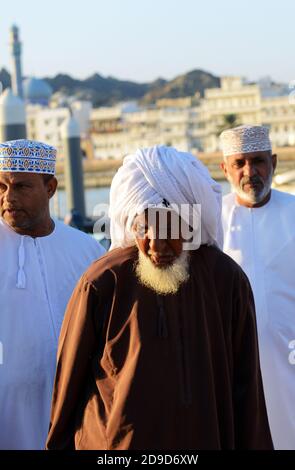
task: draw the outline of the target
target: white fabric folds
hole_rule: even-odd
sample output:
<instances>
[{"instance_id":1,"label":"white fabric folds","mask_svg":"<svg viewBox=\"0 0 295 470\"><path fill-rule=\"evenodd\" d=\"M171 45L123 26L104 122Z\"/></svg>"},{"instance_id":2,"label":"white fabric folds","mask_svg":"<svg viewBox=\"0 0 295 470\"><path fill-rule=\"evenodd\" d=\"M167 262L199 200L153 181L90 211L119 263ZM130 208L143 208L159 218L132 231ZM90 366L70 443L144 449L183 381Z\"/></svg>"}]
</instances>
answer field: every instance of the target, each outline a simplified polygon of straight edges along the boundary
<instances>
[{"instance_id":1,"label":"white fabric folds","mask_svg":"<svg viewBox=\"0 0 295 470\"><path fill-rule=\"evenodd\" d=\"M2 352L0 366L0 450L44 450L49 425L52 388L55 373L57 341L66 305L79 278L92 262L104 253L104 249L90 236L56 221L54 231L47 236L33 238L26 235L18 235L0 216L0 274L1 278L0 291L0 344Z\"/></svg>"},{"instance_id":2,"label":"white fabric folds","mask_svg":"<svg viewBox=\"0 0 295 470\"><path fill-rule=\"evenodd\" d=\"M131 230L132 223L136 215L141 213L150 206L159 205L166 200L173 206L201 204L201 244L214 244L222 248L221 205L221 186L213 180L205 166L195 157L188 153L180 152L171 147L161 146L155 146L150 148L137 150L135 154L125 157L122 167L118 171L113 180L110 193L110 207L109 214L111 221L111 235L112 243L111 248L132 246L135 242Z\"/></svg>"},{"instance_id":3,"label":"white fabric folds","mask_svg":"<svg viewBox=\"0 0 295 470\"><path fill-rule=\"evenodd\" d=\"M257 208L249 208L238 204L234 193L225 196L223 202L224 251L240 265L249 278L254 293L258 332L260 361L268 416L274 447L278 450L295 450L295 365L294 361L295 333L295 266L294 262L295 252L295 196L272 189L270 199L267 204Z\"/></svg>"}]
</instances>

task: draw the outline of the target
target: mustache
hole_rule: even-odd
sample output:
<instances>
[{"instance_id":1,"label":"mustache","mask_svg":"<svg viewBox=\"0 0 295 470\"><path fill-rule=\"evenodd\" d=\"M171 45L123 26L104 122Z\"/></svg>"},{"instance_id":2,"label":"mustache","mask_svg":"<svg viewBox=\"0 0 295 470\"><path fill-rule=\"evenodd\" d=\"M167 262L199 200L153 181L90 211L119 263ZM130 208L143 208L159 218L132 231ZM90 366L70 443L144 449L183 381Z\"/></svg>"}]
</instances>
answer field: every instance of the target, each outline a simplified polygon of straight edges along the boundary
<instances>
[{"instance_id":1,"label":"mustache","mask_svg":"<svg viewBox=\"0 0 295 470\"><path fill-rule=\"evenodd\" d=\"M263 182L261 178L257 175L252 176L254 177L246 177L248 176L243 177L240 181L240 186L242 186L246 184L263 184Z\"/></svg>"},{"instance_id":2,"label":"mustache","mask_svg":"<svg viewBox=\"0 0 295 470\"><path fill-rule=\"evenodd\" d=\"M174 253L170 253L164 254L157 252L153 252L149 250L147 253L150 256L157 258L164 259L168 259L175 258L175 257Z\"/></svg>"}]
</instances>

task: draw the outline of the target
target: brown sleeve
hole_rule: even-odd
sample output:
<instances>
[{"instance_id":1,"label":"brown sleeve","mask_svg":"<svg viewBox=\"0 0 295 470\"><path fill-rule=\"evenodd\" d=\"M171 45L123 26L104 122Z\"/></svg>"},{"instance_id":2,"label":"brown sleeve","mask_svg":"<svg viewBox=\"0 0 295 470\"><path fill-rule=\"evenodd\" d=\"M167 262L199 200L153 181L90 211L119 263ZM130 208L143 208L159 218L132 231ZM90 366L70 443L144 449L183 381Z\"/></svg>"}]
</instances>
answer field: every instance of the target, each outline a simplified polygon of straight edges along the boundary
<instances>
[{"instance_id":1,"label":"brown sleeve","mask_svg":"<svg viewBox=\"0 0 295 470\"><path fill-rule=\"evenodd\" d=\"M98 308L98 294L94 286L86 280L85 274L80 280L73 293L67 307L63 323L59 340L57 359L57 366L51 406L51 415L49 433L46 444L46 449L74 449L75 420L76 419L77 409L85 391L86 382L89 377L92 355L97 348L99 333L97 323L95 319Z\"/></svg>"},{"instance_id":2,"label":"brown sleeve","mask_svg":"<svg viewBox=\"0 0 295 470\"><path fill-rule=\"evenodd\" d=\"M235 419L235 449L247 449L268 450L273 448L266 410L259 359L256 320L254 302L252 291L248 280L242 271L237 277L235 289L235 298L233 326L233 361L234 365L233 386L233 394Z\"/></svg>"}]
</instances>

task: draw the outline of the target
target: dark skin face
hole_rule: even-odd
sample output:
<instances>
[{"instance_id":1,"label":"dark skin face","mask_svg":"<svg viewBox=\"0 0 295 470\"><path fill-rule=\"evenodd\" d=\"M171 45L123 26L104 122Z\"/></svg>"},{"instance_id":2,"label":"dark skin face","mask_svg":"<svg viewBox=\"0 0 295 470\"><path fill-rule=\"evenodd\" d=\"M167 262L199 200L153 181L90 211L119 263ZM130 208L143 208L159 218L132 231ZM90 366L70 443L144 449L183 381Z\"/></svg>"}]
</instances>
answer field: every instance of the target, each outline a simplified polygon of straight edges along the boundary
<instances>
[{"instance_id":1,"label":"dark skin face","mask_svg":"<svg viewBox=\"0 0 295 470\"><path fill-rule=\"evenodd\" d=\"M26 235L34 237L38 237L45 236L51 233L54 227L54 223L50 217L49 208L49 201L56 191L57 181L55 177L49 177L45 175L30 173L4 172L0 172L0 215L9 226L16 232L21 235Z\"/></svg>"},{"instance_id":2,"label":"dark skin face","mask_svg":"<svg viewBox=\"0 0 295 470\"><path fill-rule=\"evenodd\" d=\"M232 184L235 188L239 188L242 193L237 194L237 200L239 204L248 207L261 207L269 201L271 193L270 189L264 195L263 192L264 188L269 180L271 179L277 163L277 156L269 151L260 151L259 152L243 153L229 156L220 164L225 176ZM253 195L253 200L251 201L247 200L247 195ZM263 199L259 200L259 195L263 193Z\"/></svg>"},{"instance_id":3,"label":"dark skin face","mask_svg":"<svg viewBox=\"0 0 295 470\"><path fill-rule=\"evenodd\" d=\"M181 237L174 238L172 227L179 226L179 218L177 214L168 212L167 217L167 224L164 225L167 230L165 239L159 228L159 216L157 215L155 219L155 223L149 223L147 210L145 213L139 215L134 219L133 229L135 234L137 245L140 251L147 256L148 256L155 266L160 268L164 268L173 263L177 257L179 257L183 250L183 241Z\"/></svg>"}]
</instances>

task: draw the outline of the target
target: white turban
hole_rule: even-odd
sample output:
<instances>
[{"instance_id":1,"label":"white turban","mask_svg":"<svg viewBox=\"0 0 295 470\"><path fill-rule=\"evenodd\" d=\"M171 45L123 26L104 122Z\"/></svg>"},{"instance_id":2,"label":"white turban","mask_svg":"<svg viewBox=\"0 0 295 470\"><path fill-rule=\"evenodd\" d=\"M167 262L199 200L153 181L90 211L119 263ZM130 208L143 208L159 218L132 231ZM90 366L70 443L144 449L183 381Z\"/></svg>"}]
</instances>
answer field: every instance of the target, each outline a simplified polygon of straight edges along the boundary
<instances>
[{"instance_id":1,"label":"white turban","mask_svg":"<svg viewBox=\"0 0 295 470\"><path fill-rule=\"evenodd\" d=\"M140 149L135 153L124 158L123 164L119 169L112 182L110 193L110 207L109 214L111 221L110 229L112 242L111 248L124 247L135 245L135 241L131 228L135 215L143 213L149 206L158 206L165 200L174 205L201 204L201 244L213 244L222 247L221 205L222 197L221 186L212 179L207 169L199 160L189 153L180 152L171 147L161 146L155 146L150 148Z\"/></svg>"}]
</instances>

